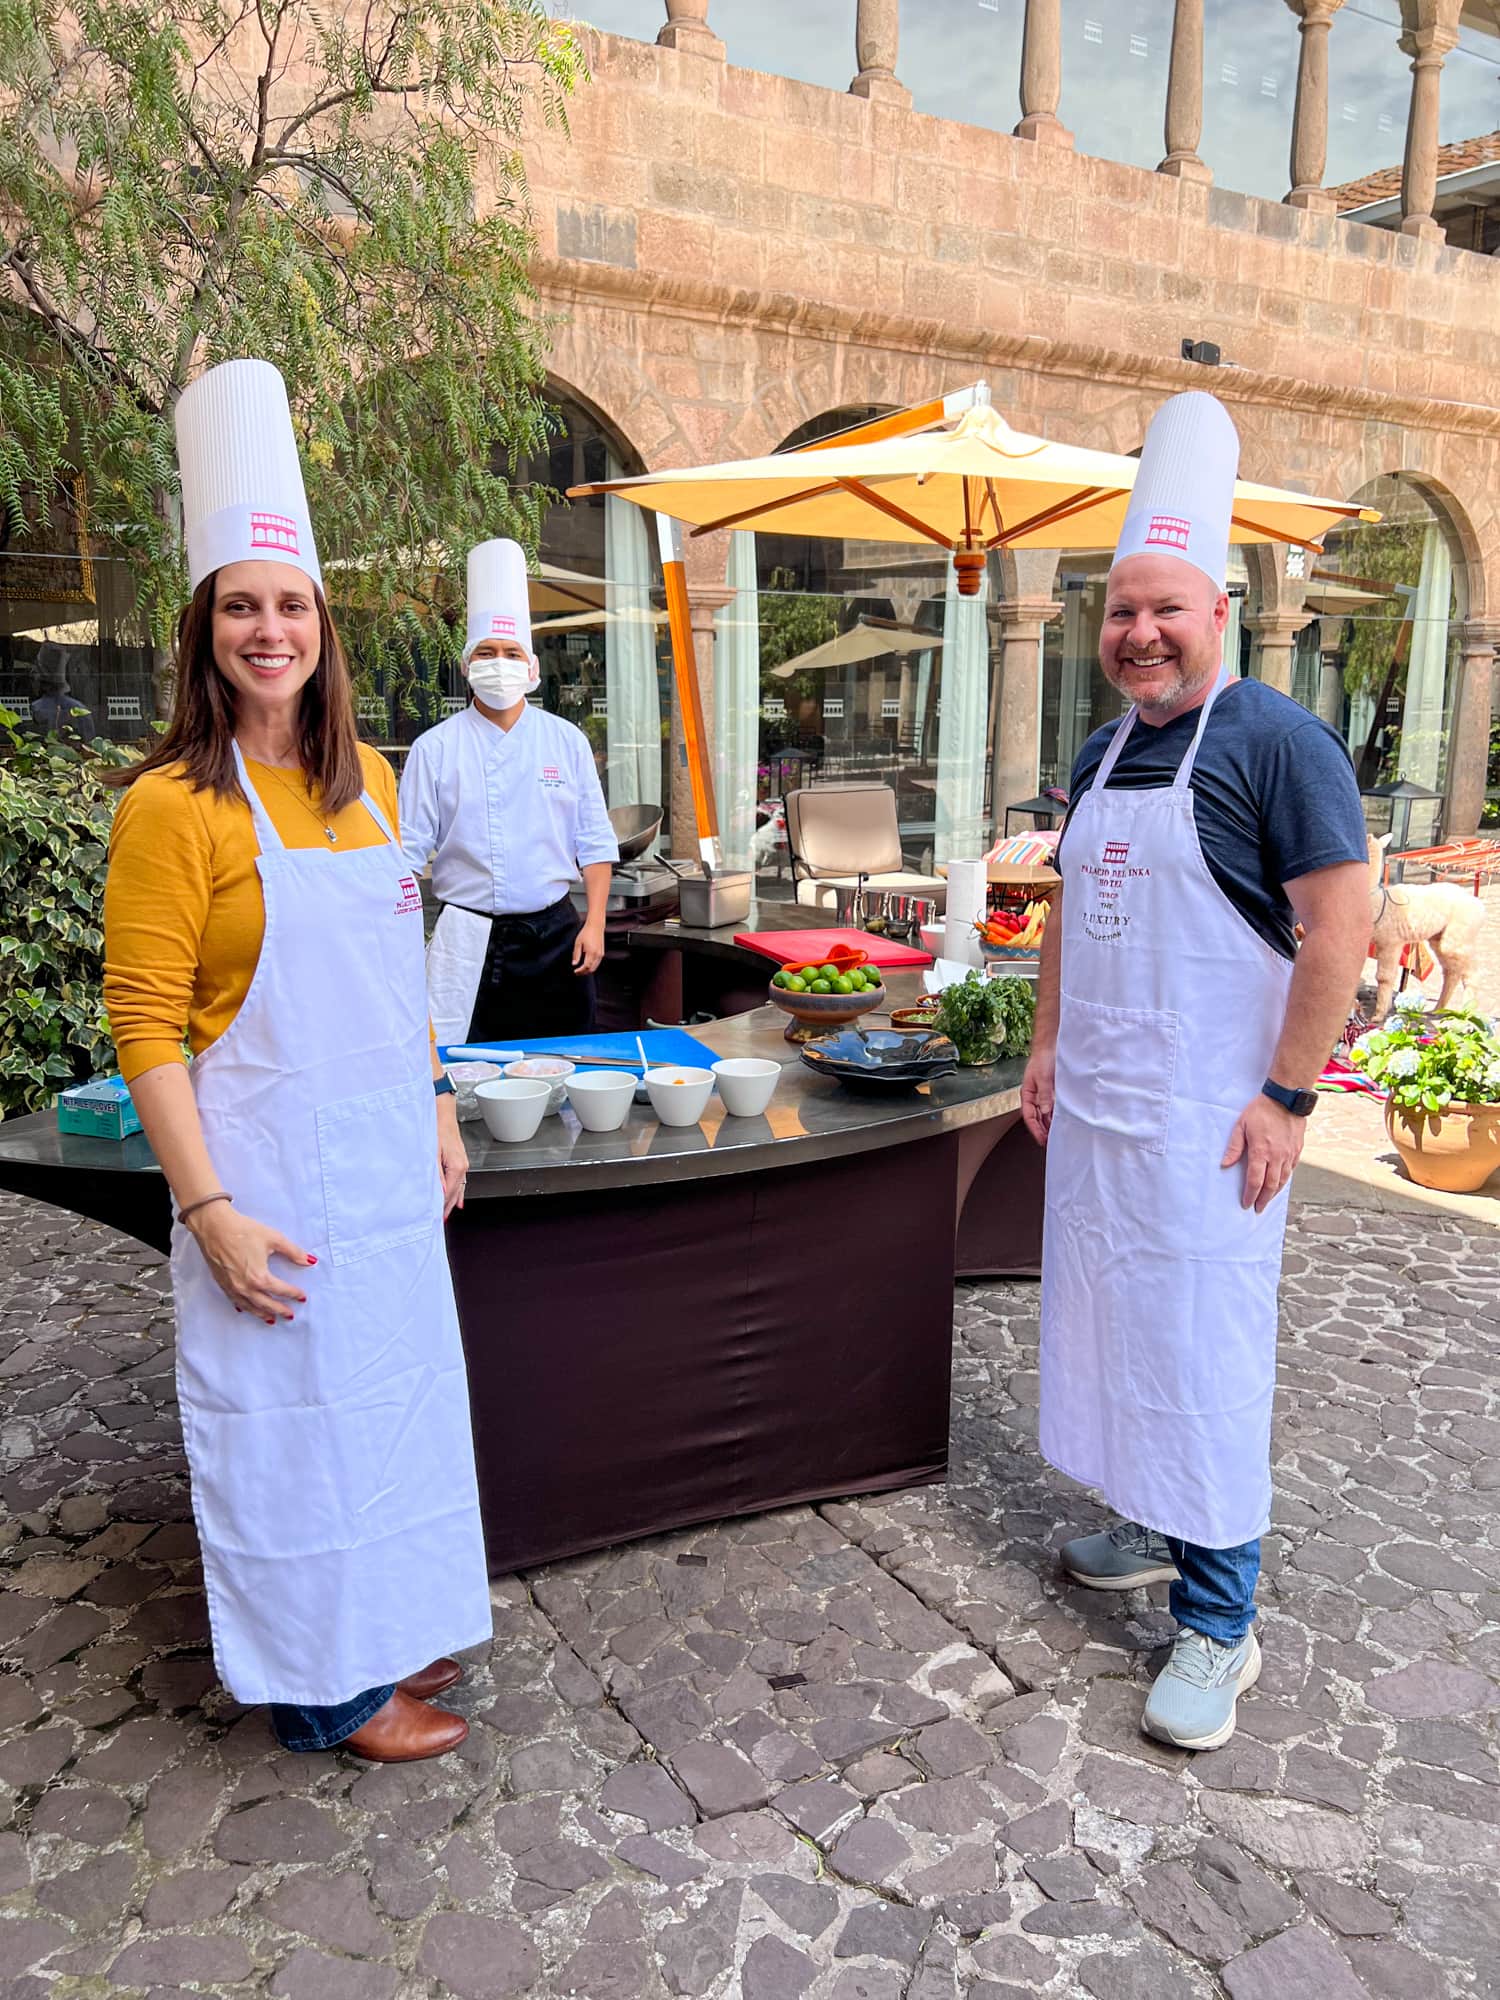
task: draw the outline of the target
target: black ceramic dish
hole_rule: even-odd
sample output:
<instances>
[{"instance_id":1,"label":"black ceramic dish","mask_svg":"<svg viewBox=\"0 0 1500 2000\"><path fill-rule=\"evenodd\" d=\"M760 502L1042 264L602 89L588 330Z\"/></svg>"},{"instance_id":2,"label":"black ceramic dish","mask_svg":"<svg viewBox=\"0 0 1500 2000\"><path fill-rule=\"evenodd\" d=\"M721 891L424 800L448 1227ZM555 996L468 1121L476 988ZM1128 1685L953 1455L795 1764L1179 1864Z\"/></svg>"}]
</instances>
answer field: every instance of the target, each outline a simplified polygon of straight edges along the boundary
<instances>
[{"instance_id":1,"label":"black ceramic dish","mask_svg":"<svg viewBox=\"0 0 1500 2000\"><path fill-rule=\"evenodd\" d=\"M956 1051L948 1037L932 1031L917 1032L848 1027L804 1044L799 1051L802 1062L819 1074L853 1086L883 1089L910 1089L933 1078L951 1073L958 1067Z\"/></svg>"}]
</instances>

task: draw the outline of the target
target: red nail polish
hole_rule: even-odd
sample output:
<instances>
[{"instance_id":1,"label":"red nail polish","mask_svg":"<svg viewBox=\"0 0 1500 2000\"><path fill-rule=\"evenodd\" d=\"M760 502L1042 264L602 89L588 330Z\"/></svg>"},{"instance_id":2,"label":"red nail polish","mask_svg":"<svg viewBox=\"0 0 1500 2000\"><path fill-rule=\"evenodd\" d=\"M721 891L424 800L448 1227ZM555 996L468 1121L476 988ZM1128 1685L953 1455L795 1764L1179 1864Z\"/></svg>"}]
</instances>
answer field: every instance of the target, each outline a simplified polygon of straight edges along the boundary
<instances>
[{"instance_id":1,"label":"red nail polish","mask_svg":"<svg viewBox=\"0 0 1500 2000\"><path fill-rule=\"evenodd\" d=\"M307 1261L310 1266L316 1265L318 1261L316 1256L309 1255Z\"/></svg>"},{"instance_id":2,"label":"red nail polish","mask_svg":"<svg viewBox=\"0 0 1500 2000\"><path fill-rule=\"evenodd\" d=\"M275 1325L275 1318L272 1316L268 1316L265 1323L269 1325Z\"/></svg>"}]
</instances>

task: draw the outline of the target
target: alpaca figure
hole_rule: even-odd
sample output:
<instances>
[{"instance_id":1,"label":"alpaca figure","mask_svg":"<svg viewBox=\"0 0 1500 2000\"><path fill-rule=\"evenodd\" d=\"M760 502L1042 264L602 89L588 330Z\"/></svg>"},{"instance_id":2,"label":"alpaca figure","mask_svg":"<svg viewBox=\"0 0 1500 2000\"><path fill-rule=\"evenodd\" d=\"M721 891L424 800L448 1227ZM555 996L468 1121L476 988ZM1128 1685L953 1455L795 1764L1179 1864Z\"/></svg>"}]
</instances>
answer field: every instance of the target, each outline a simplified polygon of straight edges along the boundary
<instances>
[{"instance_id":1,"label":"alpaca figure","mask_svg":"<svg viewBox=\"0 0 1500 2000\"><path fill-rule=\"evenodd\" d=\"M1377 989L1373 1019L1378 1023L1387 1018L1398 979L1402 949L1411 943L1425 943L1439 962L1443 977L1438 1006L1442 1009L1463 1004L1485 915L1484 905L1477 896L1452 884L1386 886L1382 880L1389 834L1380 840L1368 839L1372 936L1377 964Z\"/></svg>"}]
</instances>

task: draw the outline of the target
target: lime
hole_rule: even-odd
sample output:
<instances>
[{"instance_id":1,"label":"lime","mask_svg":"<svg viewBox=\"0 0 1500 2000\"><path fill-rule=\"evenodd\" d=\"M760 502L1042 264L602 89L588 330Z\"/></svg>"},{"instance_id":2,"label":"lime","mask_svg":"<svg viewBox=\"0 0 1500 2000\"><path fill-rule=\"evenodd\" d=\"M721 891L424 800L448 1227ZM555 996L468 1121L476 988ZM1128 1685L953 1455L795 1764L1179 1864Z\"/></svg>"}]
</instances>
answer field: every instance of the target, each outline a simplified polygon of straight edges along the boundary
<instances>
[{"instance_id":1,"label":"lime","mask_svg":"<svg viewBox=\"0 0 1500 2000\"><path fill-rule=\"evenodd\" d=\"M790 983L790 975L783 970L776 973L773 977L772 984L777 987L783 989L787 988Z\"/></svg>"},{"instance_id":2,"label":"lime","mask_svg":"<svg viewBox=\"0 0 1500 2000\"><path fill-rule=\"evenodd\" d=\"M831 980L839 976L839 968L835 965L828 963L817 968L819 977Z\"/></svg>"},{"instance_id":3,"label":"lime","mask_svg":"<svg viewBox=\"0 0 1500 2000\"><path fill-rule=\"evenodd\" d=\"M794 975L788 975L785 981L786 990L799 993L807 991L807 982L801 977Z\"/></svg>"},{"instance_id":4,"label":"lime","mask_svg":"<svg viewBox=\"0 0 1500 2000\"><path fill-rule=\"evenodd\" d=\"M830 983L833 991L838 994L845 995L852 994L855 990L854 981L848 976L839 976Z\"/></svg>"},{"instance_id":5,"label":"lime","mask_svg":"<svg viewBox=\"0 0 1500 2000\"><path fill-rule=\"evenodd\" d=\"M816 994L827 994L832 991L832 983L828 980L820 977L811 982L809 990Z\"/></svg>"}]
</instances>

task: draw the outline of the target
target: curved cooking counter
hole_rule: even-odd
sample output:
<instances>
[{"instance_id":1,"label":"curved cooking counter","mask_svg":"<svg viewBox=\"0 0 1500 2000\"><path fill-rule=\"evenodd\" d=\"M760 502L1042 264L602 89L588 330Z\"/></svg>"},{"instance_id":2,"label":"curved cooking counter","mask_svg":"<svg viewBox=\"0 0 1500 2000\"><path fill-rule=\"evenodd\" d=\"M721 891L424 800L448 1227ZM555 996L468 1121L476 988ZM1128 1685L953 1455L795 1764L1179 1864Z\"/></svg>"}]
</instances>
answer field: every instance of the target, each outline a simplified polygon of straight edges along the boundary
<instances>
[{"instance_id":1,"label":"curved cooking counter","mask_svg":"<svg viewBox=\"0 0 1500 2000\"><path fill-rule=\"evenodd\" d=\"M498 1145L474 1122L462 1126L472 1163L466 1206L449 1224L449 1246L469 1365L479 1472L491 1564L498 1573L703 1519L941 1478L946 1470L954 1271L1035 1270L1040 1233L1040 1156L1018 1124L1020 1064L960 1072L906 1093L855 1092L813 1075L784 1038L784 1016L767 1007L692 1031L716 1056L770 1055L784 1068L766 1116L731 1119L715 1098L699 1127L665 1128L640 1104L618 1134L585 1134L566 1108L525 1145ZM51 1113L0 1124L0 1186L100 1219L161 1248L169 1224L166 1188L143 1138L118 1143L59 1135ZM890 1005L915 997L915 975L889 980Z\"/></svg>"}]
</instances>

